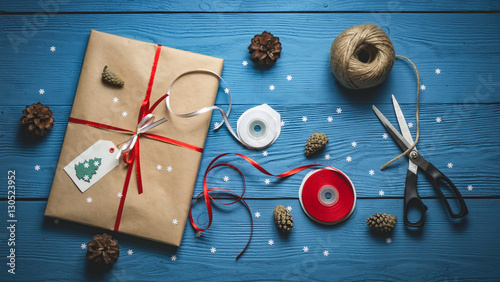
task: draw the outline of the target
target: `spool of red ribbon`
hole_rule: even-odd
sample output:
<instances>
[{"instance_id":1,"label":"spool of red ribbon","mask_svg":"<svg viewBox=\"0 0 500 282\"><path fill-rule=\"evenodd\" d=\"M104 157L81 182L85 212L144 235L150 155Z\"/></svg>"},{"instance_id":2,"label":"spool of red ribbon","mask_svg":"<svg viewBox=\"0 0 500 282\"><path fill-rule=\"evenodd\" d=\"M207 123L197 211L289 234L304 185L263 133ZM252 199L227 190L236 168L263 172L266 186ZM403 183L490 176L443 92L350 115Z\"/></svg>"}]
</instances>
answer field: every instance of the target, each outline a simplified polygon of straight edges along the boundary
<instances>
[{"instance_id":1,"label":"spool of red ribbon","mask_svg":"<svg viewBox=\"0 0 500 282\"><path fill-rule=\"evenodd\" d=\"M350 216L355 209L356 195L354 186L349 178L344 173L339 170L335 170L327 168L312 171L305 176L301 185L299 192L299 197L301 205L305 213L313 220L319 223L324 224L331 225L342 222Z\"/></svg>"}]
</instances>

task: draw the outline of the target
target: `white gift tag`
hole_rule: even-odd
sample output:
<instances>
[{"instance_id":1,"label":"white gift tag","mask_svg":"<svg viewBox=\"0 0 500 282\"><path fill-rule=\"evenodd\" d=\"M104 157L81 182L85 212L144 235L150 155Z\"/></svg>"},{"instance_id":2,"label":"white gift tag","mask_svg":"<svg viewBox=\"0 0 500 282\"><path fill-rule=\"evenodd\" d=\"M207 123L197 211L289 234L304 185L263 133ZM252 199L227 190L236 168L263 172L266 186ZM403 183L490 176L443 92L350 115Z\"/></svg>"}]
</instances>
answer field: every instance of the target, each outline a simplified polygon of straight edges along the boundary
<instances>
[{"instance_id":1,"label":"white gift tag","mask_svg":"<svg viewBox=\"0 0 500 282\"><path fill-rule=\"evenodd\" d=\"M119 159L116 158L118 151L112 141L99 140L67 165L64 169L69 176L80 190L83 193L104 176L119 164Z\"/></svg>"}]
</instances>

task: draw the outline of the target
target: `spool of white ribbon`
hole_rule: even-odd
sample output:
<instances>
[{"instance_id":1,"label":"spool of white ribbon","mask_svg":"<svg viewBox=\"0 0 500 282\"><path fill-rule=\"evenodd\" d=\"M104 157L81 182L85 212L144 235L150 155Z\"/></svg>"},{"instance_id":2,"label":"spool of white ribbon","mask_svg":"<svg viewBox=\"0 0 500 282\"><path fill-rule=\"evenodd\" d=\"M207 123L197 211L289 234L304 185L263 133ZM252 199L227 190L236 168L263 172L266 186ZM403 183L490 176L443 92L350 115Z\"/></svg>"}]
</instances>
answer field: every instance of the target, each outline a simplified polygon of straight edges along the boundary
<instances>
[{"instance_id":1,"label":"spool of white ribbon","mask_svg":"<svg viewBox=\"0 0 500 282\"><path fill-rule=\"evenodd\" d=\"M222 122L216 124L214 130L218 129L225 123L232 136L246 147L250 149L262 149L271 145L278 137L280 133L281 125L280 115L266 104L250 109L242 115L238 121L237 128L238 134L233 130L228 118L231 108L232 102L231 93L227 84L221 76L212 70L199 68L184 72L174 79L167 90L166 106L171 113L178 117L185 118L193 117L213 110L218 110L223 118ZM195 111L183 114L178 114L173 111L170 102L172 88L176 81L185 75L197 72L209 73L217 77L223 82L226 87L229 98L229 105L227 113L222 109L216 106L210 106L204 107ZM251 125L254 126L252 122L246 122L246 118L243 116L248 116L247 112L253 111L257 111L257 107L259 112L267 111L267 115L261 115L256 117L252 114L249 115L267 125L264 138L261 136L257 138L249 137L251 138L241 138L243 131L246 137L248 132L252 132L254 128L247 127ZM268 107L266 109L260 108L264 106ZM262 140L269 140L263 143ZM270 120L269 116L273 116ZM241 121L245 119L245 123ZM244 124L246 124L242 127L239 127Z\"/></svg>"}]
</instances>

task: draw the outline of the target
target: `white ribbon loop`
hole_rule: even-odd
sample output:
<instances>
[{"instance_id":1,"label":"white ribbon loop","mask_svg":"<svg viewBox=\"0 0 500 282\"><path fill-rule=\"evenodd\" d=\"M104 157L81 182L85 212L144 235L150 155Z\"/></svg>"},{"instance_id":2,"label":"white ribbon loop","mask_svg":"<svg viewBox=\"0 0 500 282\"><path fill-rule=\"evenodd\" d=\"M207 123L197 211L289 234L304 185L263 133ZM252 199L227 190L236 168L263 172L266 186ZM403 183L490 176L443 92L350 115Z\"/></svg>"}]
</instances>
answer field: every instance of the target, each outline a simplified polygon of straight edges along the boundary
<instances>
[{"instance_id":1,"label":"white ribbon loop","mask_svg":"<svg viewBox=\"0 0 500 282\"><path fill-rule=\"evenodd\" d=\"M155 116L151 113L142 118L137 127L136 133L128 140L121 146L116 157L117 160L122 154L122 153L126 153L130 151L134 148L136 144L140 134L142 134L167 121L165 117L155 122L154 123Z\"/></svg>"}]
</instances>

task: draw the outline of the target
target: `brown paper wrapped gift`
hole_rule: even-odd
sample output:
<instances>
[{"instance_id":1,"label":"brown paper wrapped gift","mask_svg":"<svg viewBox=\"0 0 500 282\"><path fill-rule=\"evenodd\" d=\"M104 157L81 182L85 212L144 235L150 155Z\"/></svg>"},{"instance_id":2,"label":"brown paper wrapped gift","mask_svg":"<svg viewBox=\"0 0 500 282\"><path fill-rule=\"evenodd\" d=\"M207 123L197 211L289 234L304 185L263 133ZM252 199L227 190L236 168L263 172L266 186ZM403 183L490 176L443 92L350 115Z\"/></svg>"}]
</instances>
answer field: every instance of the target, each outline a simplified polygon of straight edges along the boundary
<instances>
[{"instance_id":1,"label":"brown paper wrapped gift","mask_svg":"<svg viewBox=\"0 0 500 282\"><path fill-rule=\"evenodd\" d=\"M201 152L140 136L140 159L143 193L139 194L135 166L132 172L126 197L119 198L117 193L123 193L128 166L123 160L112 170L83 193L76 186L63 168L98 140L109 140L117 145L129 139L132 135L73 122L69 122L49 198L45 215L133 235L173 245L180 245L202 155ZM137 127L140 109L148 90L156 55L159 54L151 92L150 105L164 95L171 82L181 73L198 68L210 69L221 75L223 63L221 59L125 38L96 31L91 31L73 107L69 117L135 131ZM219 82L215 76L202 73L196 73L181 77L172 89L171 105L179 114L214 104ZM211 116L207 113L188 119L179 118L168 112L163 101L152 113L159 119L166 116L168 121L150 130L150 133L202 148L204 147ZM106 64L126 82L123 88L110 87L101 81L101 73ZM115 225L120 203L125 198L118 229ZM162 165L162 170L155 169L158 164ZM113 101L114 97L118 98L118 102ZM90 196L91 203L86 202Z\"/></svg>"}]
</instances>

